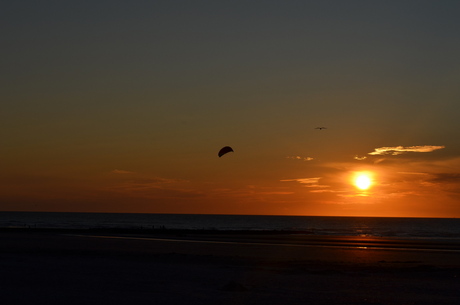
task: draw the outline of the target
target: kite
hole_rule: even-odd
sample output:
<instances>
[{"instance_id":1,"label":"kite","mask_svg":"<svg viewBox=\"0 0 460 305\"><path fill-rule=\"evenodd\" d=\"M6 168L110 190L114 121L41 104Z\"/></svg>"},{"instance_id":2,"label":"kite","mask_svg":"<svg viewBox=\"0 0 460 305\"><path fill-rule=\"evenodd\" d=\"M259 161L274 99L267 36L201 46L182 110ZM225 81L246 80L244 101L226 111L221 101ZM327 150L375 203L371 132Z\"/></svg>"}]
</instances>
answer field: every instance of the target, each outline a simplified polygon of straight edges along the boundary
<instances>
[{"instance_id":1,"label":"kite","mask_svg":"<svg viewBox=\"0 0 460 305\"><path fill-rule=\"evenodd\" d=\"M219 157L221 157L227 153L232 152L233 152L233 150L230 146L226 146L222 148L221 148L218 154Z\"/></svg>"}]
</instances>

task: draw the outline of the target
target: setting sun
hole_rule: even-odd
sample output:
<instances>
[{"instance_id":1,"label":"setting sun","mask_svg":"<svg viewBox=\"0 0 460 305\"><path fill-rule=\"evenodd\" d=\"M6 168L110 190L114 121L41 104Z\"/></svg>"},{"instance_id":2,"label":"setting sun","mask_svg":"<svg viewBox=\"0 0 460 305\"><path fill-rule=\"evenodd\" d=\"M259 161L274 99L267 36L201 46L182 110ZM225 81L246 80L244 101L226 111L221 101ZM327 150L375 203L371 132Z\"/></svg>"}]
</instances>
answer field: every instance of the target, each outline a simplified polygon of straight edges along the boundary
<instances>
[{"instance_id":1,"label":"setting sun","mask_svg":"<svg viewBox=\"0 0 460 305\"><path fill-rule=\"evenodd\" d=\"M356 187L362 190L366 190L371 186L372 182L372 180L369 174L365 173L361 173L355 176L354 183Z\"/></svg>"}]
</instances>

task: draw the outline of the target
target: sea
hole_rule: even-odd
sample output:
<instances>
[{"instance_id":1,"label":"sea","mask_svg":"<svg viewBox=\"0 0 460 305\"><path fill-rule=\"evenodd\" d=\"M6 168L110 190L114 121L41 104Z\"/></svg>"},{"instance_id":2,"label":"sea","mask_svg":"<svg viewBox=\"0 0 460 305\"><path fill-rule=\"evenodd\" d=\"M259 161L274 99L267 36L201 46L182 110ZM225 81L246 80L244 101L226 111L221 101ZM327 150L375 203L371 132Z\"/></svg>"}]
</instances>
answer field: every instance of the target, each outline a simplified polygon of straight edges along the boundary
<instances>
[{"instance_id":1,"label":"sea","mask_svg":"<svg viewBox=\"0 0 460 305\"><path fill-rule=\"evenodd\" d=\"M191 214L143 214L121 213L72 213L50 212L0 212L0 228L30 228L53 229L153 229L166 230L170 229L203 230L234 231L282 231L286 233L321 235L400 237L407 238L460 239L460 218L406 218L384 217L339 217L307 216L274 216L252 215L213 215Z\"/></svg>"}]
</instances>

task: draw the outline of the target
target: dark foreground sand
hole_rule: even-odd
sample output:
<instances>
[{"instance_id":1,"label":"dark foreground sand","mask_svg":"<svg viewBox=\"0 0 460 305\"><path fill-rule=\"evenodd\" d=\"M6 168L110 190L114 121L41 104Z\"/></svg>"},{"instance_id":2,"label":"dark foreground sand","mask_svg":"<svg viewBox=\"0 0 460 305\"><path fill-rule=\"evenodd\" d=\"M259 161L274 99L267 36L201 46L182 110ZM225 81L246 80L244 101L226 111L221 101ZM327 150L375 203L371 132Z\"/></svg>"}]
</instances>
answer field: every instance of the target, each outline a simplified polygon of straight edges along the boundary
<instances>
[{"instance_id":1,"label":"dark foreground sand","mask_svg":"<svg viewBox=\"0 0 460 305\"><path fill-rule=\"evenodd\" d=\"M460 244L449 241L435 242L424 240L413 242L398 239L333 237L278 234L226 234L138 235L56 231L44 232L30 230L26 231L0 231L0 301L5 304L251 304L460 304Z\"/></svg>"}]
</instances>

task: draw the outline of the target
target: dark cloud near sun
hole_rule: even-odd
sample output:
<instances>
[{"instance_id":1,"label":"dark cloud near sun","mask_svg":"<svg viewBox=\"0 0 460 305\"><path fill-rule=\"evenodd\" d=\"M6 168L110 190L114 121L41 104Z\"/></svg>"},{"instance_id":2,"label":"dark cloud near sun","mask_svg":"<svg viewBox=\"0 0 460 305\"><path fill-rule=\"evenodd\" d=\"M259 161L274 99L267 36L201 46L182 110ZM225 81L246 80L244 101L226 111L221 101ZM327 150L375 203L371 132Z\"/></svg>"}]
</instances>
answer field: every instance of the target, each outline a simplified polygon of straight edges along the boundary
<instances>
[{"instance_id":1,"label":"dark cloud near sun","mask_svg":"<svg viewBox=\"0 0 460 305\"><path fill-rule=\"evenodd\" d=\"M460 183L460 173L435 173L437 174L432 174L433 178L429 179L430 182L437 183Z\"/></svg>"}]
</instances>

